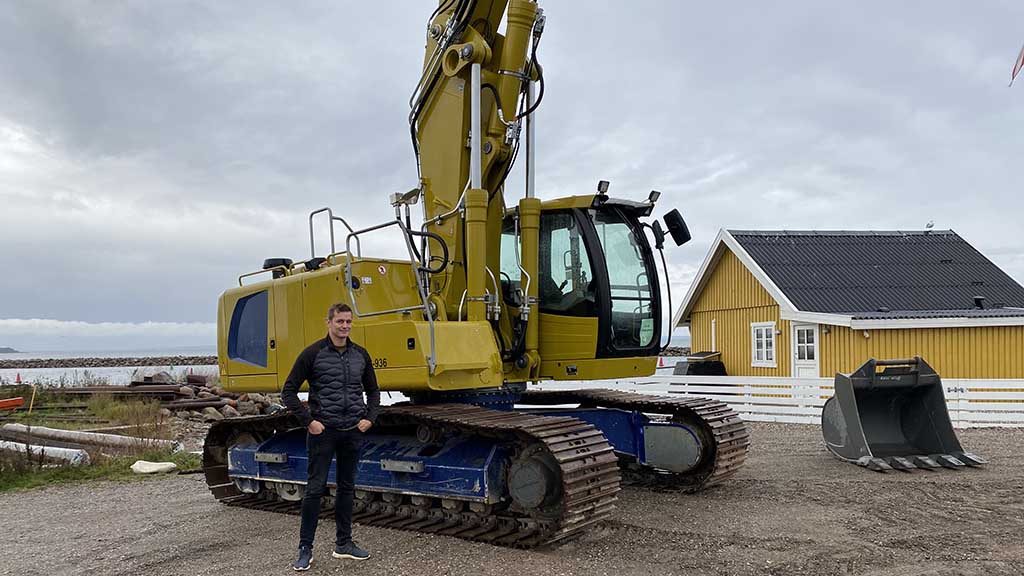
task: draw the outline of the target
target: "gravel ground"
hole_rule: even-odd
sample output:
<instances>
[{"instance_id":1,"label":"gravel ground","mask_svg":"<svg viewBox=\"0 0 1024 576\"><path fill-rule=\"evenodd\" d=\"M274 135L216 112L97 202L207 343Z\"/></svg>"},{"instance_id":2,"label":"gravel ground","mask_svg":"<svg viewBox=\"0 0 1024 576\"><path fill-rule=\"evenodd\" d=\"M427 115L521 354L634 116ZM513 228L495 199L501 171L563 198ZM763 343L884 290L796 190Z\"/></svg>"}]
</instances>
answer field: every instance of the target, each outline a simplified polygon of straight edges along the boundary
<instances>
[{"instance_id":1,"label":"gravel ground","mask_svg":"<svg viewBox=\"0 0 1024 576\"><path fill-rule=\"evenodd\" d=\"M313 573L384 575L480 574L509 576L685 574L743 575L764 574L793 575L865 574L880 575L1024 574L1024 467L1024 430L960 430L962 444L990 460L990 466L975 470L879 474L837 461L824 452L817 426L751 424L754 443L746 466L734 480L695 496L625 488L613 520L579 540L553 549L528 551L498 548L451 538L356 526L356 539L375 555L359 565L330 558L333 522L324 520L315 549ZM0 574L193 575L290 574L298 530L298 517L226 507L215 502L198 474L146 481L57 487L0 496L3 536L0 548Z\"/></svg>"}]
</instances>

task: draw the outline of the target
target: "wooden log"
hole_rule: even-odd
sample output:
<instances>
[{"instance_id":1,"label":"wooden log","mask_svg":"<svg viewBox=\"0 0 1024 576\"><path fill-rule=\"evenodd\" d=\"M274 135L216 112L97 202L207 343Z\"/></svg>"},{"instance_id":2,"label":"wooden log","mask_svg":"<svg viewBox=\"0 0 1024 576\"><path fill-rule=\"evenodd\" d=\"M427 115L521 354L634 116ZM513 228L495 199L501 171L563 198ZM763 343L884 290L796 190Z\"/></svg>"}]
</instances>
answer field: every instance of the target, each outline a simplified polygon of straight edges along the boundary
<instances>
[{"instance_id":1,"label":"wooden log","mask_svg":"<svg viewBox=\"0 0 1024 576\"><path fill-rule=\"evenodd\" d=\"M30 426L14 423L3 424L0 430L16 433L29 434L44 439L102 446L126 448L154 447L171 449L176 452L183 449L182 443L171 440L141 438L111 434L107 434L57 429L38 426Z\"/></svg>"}]
</instances>

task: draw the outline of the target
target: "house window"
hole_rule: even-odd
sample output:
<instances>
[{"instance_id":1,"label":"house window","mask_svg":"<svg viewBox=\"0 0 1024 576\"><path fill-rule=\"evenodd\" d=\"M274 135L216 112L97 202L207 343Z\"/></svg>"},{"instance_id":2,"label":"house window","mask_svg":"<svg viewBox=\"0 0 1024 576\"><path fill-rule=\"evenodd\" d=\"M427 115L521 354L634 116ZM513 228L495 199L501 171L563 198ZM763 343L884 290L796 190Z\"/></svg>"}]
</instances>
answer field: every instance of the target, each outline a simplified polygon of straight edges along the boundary
<instances>
[{"instance_id":1,"label":"house window","mask_svg":"<svg viewBox=\"0 0 1024 576\"><path fill-rule=\"evenodd\" d=\"M797 360L815 360L815 328L796 328L797 342Z\"/></svg>"},{"instance_id":2,"label":"house window","mask_svg":"<svg viewBox=\"0 0 1024 576\"><path fill-rule=\"evenodd\" d=\"M752 366L757 367L776 367L776 357L775 322L751 323Z\"/></svg>"}]
</instances>

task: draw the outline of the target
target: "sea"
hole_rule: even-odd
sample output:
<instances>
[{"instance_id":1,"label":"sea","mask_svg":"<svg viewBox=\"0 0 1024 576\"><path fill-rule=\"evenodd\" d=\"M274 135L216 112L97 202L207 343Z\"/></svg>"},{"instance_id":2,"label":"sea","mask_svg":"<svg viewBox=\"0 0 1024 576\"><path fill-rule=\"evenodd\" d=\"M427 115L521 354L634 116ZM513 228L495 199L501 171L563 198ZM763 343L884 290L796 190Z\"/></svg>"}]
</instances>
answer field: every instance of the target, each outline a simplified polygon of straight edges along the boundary
<instances>
[{"instance_id":1,"label":"sea","mask_svg":"<svg viewBox=\"0 0 1024 576\"><path fill-rule=\"evenodd\" d=\"M192 374L213 375L217 373L217 366L162 365L141 367L45 368L0 369L0 386L20 383L47 386L124 385L129 383L137 370L146 373L166 371L172 374L176 380L183 380L185 375ZM0 353L0 360L31 359L104 358L155 358L185 356L216 356L216 347L211 345L144 349L120 350L93 350L21 351L14 353Z\"/></svg>"}]
</instances>

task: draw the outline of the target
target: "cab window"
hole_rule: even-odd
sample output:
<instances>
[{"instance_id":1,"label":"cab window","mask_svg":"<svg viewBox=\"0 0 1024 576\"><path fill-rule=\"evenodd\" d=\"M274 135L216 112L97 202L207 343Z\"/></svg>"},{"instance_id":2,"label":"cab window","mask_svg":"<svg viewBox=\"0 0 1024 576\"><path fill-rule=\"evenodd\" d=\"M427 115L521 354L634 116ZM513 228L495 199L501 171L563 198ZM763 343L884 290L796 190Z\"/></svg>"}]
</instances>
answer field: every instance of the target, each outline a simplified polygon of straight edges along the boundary
<instances>
[{"instance_id":1,"label":"cab window","mask_svg":"<svg viewBox=\"0 0 1024 576\"><path fill-rule=\"evenodd\" d=\"M569 212L542 214L539 243L539 302L542 312L573 316L597 316L596 290L590 258L579 226L573 213Z\"/></svg>"}]
</instances>

